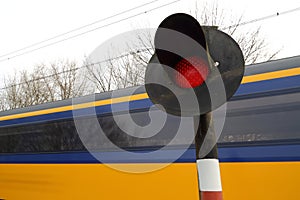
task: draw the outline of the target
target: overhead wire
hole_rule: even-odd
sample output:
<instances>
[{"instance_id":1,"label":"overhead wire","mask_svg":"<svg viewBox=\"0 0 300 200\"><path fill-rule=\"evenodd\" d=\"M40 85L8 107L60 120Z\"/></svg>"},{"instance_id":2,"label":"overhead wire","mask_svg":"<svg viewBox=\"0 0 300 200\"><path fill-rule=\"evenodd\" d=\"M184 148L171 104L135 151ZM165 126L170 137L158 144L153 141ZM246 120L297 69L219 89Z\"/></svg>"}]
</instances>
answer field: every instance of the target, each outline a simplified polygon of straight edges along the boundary
<instances>
[{"instance_id":1,"label":"overhead wire","mask_svg":"<svg viewBox=\"0 0 300 200\"><path fill-rule=\"evenodd\" d=\"M221 28L221 30L224 30L239 26L247 25L253 23L265 20L272 18L281 16L287 14L298 11L300 11L300 7L298 7L293 9L292 9L281 12L277 12L274 14L269 15L258 18L251 20L243 22L236 24Z\"/></svg>"},{"instance_id":2,"label":"overhead wire","mask_svg":"<svg viewBox=\"0 0 300 200\"><path fill-rule=\"evenodd\" d=\"M60 43L80 36L97 30L124 21L138 16L144 14L151 12L158 9L178 2L182 0L176 0L166 4L138 13L122 19L109 23L104 25L72 36L56 41L40 47L9 57L2 59L0 59L0 62L3 62L32 52ZM80 27L61 34L55 36L50 38L30 45L14 51L1 55L0 58L9 55L13 54L38 45L52 40L68 34L82 29L100 22L120 15L134 10L145 6L153 3L160 0L155 0L135 7L116 14L96 21L94 22ZM224 30L232 28L237 26L241 26L272 18L284 15L292 12L299 11L300 7L281 12L277 12L276 14L269 15L251 20L247 21L221 28L221 30Z\"/></svg>"},{"instance_id":3,"label":"overhead wire","mask_svg":"<svg viewBox=\"0 0 300 200\"><path fill-rule=\"evenodd\" d=\"M138 14L131 15L122 19L117 20L113 22L100 26L74 35L57 41L50 43L47 44L34 49L23 52L10 57L5 58L0 60L0 62L8 61L9 60L23 55L28 54L33 52L47 47L52 46L59 43L75 38L86 34L103 28L119 23L135 17L148 13L153 11L170 5L178 2L182 0L174 0L174 1L161 5L145 11L137 13Z\"/></svg>"},{"instance_id":4,"label":"overhead wire","mask_svg":"<svg viewBox=\"0 0 300 200\"><path fill-rule=\"evenodd\" d=\"M93 22L76 28L60 34L54 36L44 40L37 42L34 43L16 50L10 52L2 55L0 55L0 58L16 53L41 44L55 39L69 34L83 29L101 22L107 21L107 20L124 14L135 10L143 7L154 3L161 0L152 0L152 1L142 4L132 8L126 10L115 14L101 19Z\"/></svg>"}]
</instances>

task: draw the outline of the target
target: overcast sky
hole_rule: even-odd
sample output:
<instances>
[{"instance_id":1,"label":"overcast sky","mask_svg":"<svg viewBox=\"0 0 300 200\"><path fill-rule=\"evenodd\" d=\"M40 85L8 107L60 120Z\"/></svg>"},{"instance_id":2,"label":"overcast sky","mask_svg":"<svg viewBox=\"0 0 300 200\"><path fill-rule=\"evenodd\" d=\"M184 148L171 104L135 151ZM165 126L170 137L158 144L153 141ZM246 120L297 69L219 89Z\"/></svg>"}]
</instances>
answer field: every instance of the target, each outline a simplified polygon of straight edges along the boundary
<instances>
[{"instance_id":1,"label":"overcast sky","mask_svg":"<svg viewBox=\"0 0 300 200\"><path fill-rule=\"evenodd\" d=\"M1 27L0 36L0 87L3 79L7 74L27 68L30 68L38 63L49 62L59 59L74 59L82 62L85 55L89 55L100 43L113 36L137 27L157 27L160 22L171 13L182 12L188 13L195 8L195 0L182 0L161 8L131 18L125 21L125 18L141 13L174 1L175 0L132 0L128 1L116 0L105 1L93 0L76 1L72 0L53 0L49 1L31 0L11 0L0 2L0 23ZM300 15L300 10L294 12L243 26L245 30L261 26L263 36L266 38L270 46L270 50L274 50L282 49L278 58L300 55L300 41L299 37L300 33L299 23ZM234 16L244 15L244 21L250 20L282 12L300 7L299 0L272 1L254 0L249 1L233 0L219 0L220 6L227 12ZM140 8L107 20L105 20L83 29L18 52L4 56L3 55L44 40L105 18L151 1L154 1L146 6ZM99 28L97 30L69 40L28 53L30 51L52 43L95 28ZM205 5L206 1L202 0L197 0L199 7ZM119 20L123 21L101 28L100 27Z\"/></svg>"}]
</instances>

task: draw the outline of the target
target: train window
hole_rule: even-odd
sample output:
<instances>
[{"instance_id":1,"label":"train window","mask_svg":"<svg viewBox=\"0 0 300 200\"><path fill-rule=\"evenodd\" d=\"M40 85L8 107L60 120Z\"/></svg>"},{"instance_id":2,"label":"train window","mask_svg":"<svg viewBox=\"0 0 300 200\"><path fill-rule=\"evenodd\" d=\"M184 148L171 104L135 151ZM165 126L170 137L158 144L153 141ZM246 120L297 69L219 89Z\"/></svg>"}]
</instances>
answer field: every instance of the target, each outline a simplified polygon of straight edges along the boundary
<instances>
[{"instance_id":1,"label":"train window","mask_svg":"<svg viewBox=\"0 0 300 200\"><path fill-rule=\"evenodd\" d=\"M280 104L269 106L260 106L256 104L249 109L229 110L223 131L219 139L219 143L230 145L234 145L236 143L240 143L239 145L259 144L276 143L295 143L300 141L300 136L299 132L300 128L299 118L300 112L300 102L296 103L292 103Z\"/></svg>"},{"instance_id":2,"label":"train window","mask_svg":"<svg viewBox=\"0 0 300 200\"><path fill-rule=\"evenodd\" d=\"M112 143L117 146L123 148L149 147L153 148L154 147L158 148L167 144L174 138L180 122L180 118L168 115L163 126L157 133L150 137L137 137L142 134L141 129L137 129L129 123L126 122L126 116L122 117L125 119L118 124L112 115L98 117L97 119L99 123L95 123L89 118L76 119L76 125L82 125L84 130L84 135L78 134L77 129L73 120L59 120L51 122L31 124L0 128L0 153L14 153L37 152L50 152L73 151L86 151L86 149L82 142L83 139L85 145L87 145L89 150L110 150L111 144ZM143 127L151 122L147 111L131 113L133 121ZM187 140L183 133L182 136L176 138L175 145L190 145L190 141ZM105 140L97 140L97 135L99 135L99 124L100 124L106 136L111 143L107 143ZM120 123L126 126L132 132L128 134L120 128ZM159 111L153 111L153 117L159 118ZM116 115L119 119L123 114Z\"/></svg>"},{"instance_id":3,"label":"train window","mask_svg":"<svg viewBox=\"0 0 300 200\"><path fill-rule=\"evenodd\" d=\"M14 153L37 152L55 152L65 150L80 150L84 149L84 148L78 136L74 132L74 123L71 121L55 121L57 122L34 124L24 125L9 127L0 128L0 153Z\"/></svg>"}]
</instances>

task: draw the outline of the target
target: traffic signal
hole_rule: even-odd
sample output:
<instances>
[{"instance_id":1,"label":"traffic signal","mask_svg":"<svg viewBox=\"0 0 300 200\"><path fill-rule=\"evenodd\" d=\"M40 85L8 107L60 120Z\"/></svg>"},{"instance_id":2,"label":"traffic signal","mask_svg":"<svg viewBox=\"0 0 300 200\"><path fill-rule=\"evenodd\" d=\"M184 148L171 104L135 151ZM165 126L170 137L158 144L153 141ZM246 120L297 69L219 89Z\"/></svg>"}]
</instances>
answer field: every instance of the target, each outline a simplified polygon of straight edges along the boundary
<instances>
[{"instance_id":1,"label":"traffic signal","mask_svg":"<svg viewBox=\"0 0 300 200\"><path fill-rule=\"evenodd\" d=\"M244 62L243 55L239 46L231 37L223 32L218 30L214 27L201 27L197 20L188 14L178 13L170 16L163 20L156 31L154 42L155 48L155 53L152 57L146 69L145 82L146 90L151 101L161 107L168 113L183 116L195 116L207 113L217 108L226 102L235 92L239 86L244 73Z\"/></svg>"}]
</instances>

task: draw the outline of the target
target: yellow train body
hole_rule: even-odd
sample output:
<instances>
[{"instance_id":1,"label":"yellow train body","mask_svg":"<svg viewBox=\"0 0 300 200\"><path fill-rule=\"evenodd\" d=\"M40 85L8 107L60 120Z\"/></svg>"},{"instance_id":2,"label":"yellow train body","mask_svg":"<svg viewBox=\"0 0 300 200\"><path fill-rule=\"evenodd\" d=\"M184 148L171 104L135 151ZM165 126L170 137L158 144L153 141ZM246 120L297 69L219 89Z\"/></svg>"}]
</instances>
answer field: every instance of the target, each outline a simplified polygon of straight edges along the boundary
<instances>
[{"instance_id":1,"label":"yellow train body","mask_svg":"<svg viewBox=\"0 0 300 200\"><path fill-rule=\"evenodd\" d=\"M160 170L154 172L138 174L134 174L122 172L115 170L102 164L0 164L0 198L7 200L18 200L22 199L39 200L54 200L111 199L142 199L146 200L161 199L183 199L198 200L199 198L196 163L174 163ZM295 200L300 199L300 162L246 162L244 163L221 163L221 173L223 189L223 196L225 200L267 200L265 199L280 200L284 199ZM130 168L145 168L161 164L123 164Z\"/></svg>"}]
</instances>

